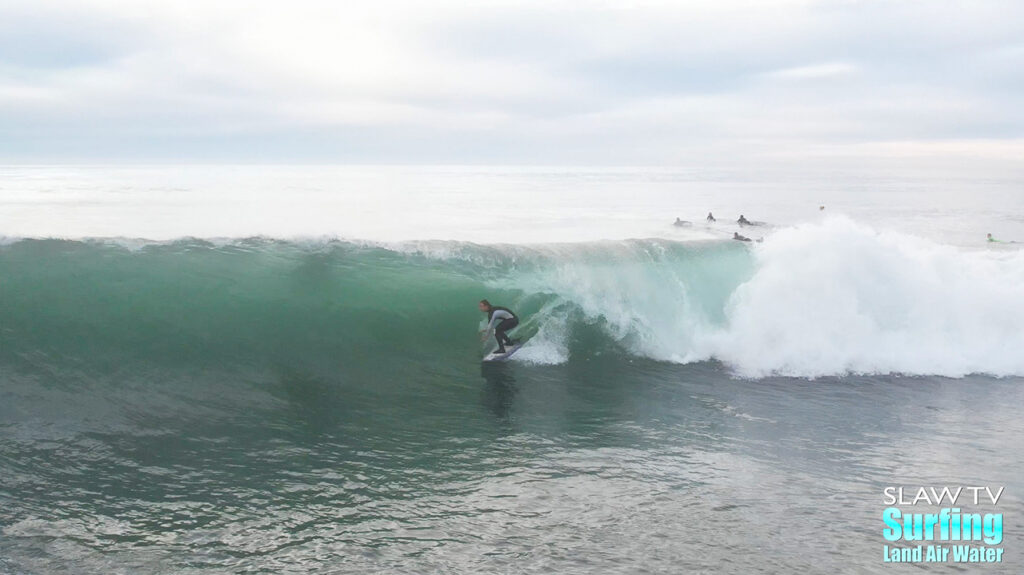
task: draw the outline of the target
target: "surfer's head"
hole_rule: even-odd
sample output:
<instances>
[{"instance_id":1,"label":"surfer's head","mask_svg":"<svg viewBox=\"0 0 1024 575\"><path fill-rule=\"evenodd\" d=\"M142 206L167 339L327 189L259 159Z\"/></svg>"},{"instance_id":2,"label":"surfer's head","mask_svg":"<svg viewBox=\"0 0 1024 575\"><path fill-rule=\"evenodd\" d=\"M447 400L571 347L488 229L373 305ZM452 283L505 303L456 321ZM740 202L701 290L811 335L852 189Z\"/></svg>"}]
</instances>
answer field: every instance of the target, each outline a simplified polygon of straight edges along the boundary
<instances>
[{"instance_id":1,"label":"surfer's head","mask_svg":"<svg viewBox=\"0 0 1024 575\"><path fill-rule=\"evenodd\" d=\"M492 307L491 303L488 300L484 299L479 301L478 307L481 311L485 312L489 312Z\"/></svg>"}]
</instances>

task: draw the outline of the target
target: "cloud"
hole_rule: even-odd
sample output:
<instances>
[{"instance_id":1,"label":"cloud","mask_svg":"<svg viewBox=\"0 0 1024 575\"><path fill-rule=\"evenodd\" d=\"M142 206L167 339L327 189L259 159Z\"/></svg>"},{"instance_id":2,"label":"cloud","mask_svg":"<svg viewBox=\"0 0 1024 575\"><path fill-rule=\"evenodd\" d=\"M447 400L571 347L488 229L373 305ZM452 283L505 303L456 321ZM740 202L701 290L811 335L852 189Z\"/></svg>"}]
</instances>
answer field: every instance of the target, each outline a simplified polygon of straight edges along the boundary
<instances>
[{"instance_id":1,"label":"cloud","mask_svg":"<svg viewBox=\"0 0 1024 575\"><path fill-rule=\"evenodd\" d=\"M0 159L41 161L124 159L544 163L657 163L770 161L815 150L854 157L917 146L923 156L979 142L976 155L1006 158L992 142L1017 142L1024 136L1024 114L1019 105L1024 87L1024 6L1006 0L964 3L767 1L621 2L421 2L390 0L374 2L264 1L44 0L0 8Z\"/></svg>"},{"instance_id":2,"label":"cloud","mask_svg":"<svg viewBox=\"0 0 1024 575\"><path fill-rule=\"evenodd\" d=\"M856 65L846 62L828 62L830 63L817 64L793 67L776 70L766 73L765 76L772 79L812 80L819 79L838 78L855 74L858 69Z\"/></svg>"}]
</instances>

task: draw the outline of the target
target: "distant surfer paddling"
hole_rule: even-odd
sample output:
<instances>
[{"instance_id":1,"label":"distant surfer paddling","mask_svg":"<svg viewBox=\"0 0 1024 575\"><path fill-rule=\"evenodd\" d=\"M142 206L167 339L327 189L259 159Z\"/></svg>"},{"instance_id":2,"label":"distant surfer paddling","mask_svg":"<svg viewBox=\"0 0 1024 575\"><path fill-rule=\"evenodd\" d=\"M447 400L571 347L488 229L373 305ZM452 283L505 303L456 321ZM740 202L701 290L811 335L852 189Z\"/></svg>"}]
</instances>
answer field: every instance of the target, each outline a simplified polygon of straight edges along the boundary
<instances>
[{"instance_id":1,"label":"distant surfer paddling","mask_svg":"<svg viewBox=\"0 0 1024 575\"><path fill-rule=\"evenodd\" d=\"M992 243L1003 243L1016 244L1019 242L1015 241L1008 241L1001 240L994 238L992 234L988 232L987 237L987 242Z\"/></svg>"},{"instance_id":2,"label":"distant surfer paddling","mask_svg":"<svg viewBox=\"0 0 1024 575\"><path fill-rule=\"evenodd\" d=\"M494 353L501 354L506 353L505 345L515 345L515 341L508 337L507 332L518 326L519 322L518 318L512 311L507 308L498 306L493 306L488 300L484 299L479 302L478 308L483 312L488 313L488 324L486 329L480 331L482 340L486 340L489 336L492 329L499 348Z\"/></svg>"},{"instance_id":3,"label":"distant surfer paddling","mask_svg":"<svg viewBox=\"0 0 1024 575\"><path fill-rule=\"evenodd\" d=\"M741 214L737 220L737 222L741 227L746 226L764 226L766 222L758 221L754 221L748 220L745 216Z\"/></svg>"}]
</instances>

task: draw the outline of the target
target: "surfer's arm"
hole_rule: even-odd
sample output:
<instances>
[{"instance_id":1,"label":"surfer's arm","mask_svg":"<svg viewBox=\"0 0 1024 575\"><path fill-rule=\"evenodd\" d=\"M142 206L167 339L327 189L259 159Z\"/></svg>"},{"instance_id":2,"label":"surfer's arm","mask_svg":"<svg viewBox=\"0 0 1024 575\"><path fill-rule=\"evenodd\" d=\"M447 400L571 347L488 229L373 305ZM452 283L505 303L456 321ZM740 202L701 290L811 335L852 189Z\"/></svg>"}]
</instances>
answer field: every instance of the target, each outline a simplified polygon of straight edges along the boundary
<instances>
[{"instance_id":1,"label":"surfer's arm","mask_svg":"<svg viewBox=\"0 0 1024 575\"><path fill-rule=\"evenodd\" d=\"M493 313L486 329L488 332L494 329L497 324L501 321L505 319L509 319L513 317L512 314L503 310L498 310Z\"/></svg>"}]
</instances>

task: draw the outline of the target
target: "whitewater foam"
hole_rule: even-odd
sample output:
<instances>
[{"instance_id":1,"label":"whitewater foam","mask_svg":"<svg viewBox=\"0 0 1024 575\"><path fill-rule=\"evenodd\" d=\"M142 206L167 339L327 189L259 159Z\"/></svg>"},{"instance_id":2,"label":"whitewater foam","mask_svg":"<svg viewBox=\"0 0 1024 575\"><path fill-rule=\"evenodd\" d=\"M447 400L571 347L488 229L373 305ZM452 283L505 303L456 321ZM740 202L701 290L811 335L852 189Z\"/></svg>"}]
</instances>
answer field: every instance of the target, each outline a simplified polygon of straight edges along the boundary
<instances>
[{"instance_id":1,"label":"whitewater foam","mask_svg":"<svg viewBox=\"0 0 1024 575\"><path fill-rule=\"evenodd\" d=\"M961 376L971 373L1007 375L1024 373L1024 267L1024 252L1002 253L963 250L896 233L880 233L845 218L832 218L820 224L799 226L776 233L755 250L756 272L729 298L726 327L708 338L706 354L723 360L744 375L757 376L775 373L808 377L849 373L893 373Z\"/></svg>"},{"instance_id":2,"label":"whitewater foam","mask_svg":"<svg viewBox=\"0 0 1024 575\"><path fill-rule=\"evenodd\" d=\"M545 310L546 321L539 328L538 332L526 342L517 355L517 360L536 365L553 365L565 363L569 358L568 340L570 331L568 314Z\"/></svg>"},{"instance_id":3,"label":"whitewater foam","mask_svg":"<svg viewBox=\"0 0 1024 575\"><path fill-rule=\"evenodd\" d=\"M579 310L584 322L597 326L627 352L656 360L685 363L717 359L727 364L737 375L748 377L775 375L810 377L856 373L930 374L957 377L973 373L1015 375L1024 373L1024 284L1024 252L965 250L898 233L879 232L844 217L831 217L824 221L780 230L756 246L722 243L680 245L655 240L537 248L533 266L516 271L491 285L513 285L526 293L551 293ZM567 359L565 343L573 324L564 316L541 310L542 338L526 356L541 355L546 363Z\"/></svg>"}]
</instances>

